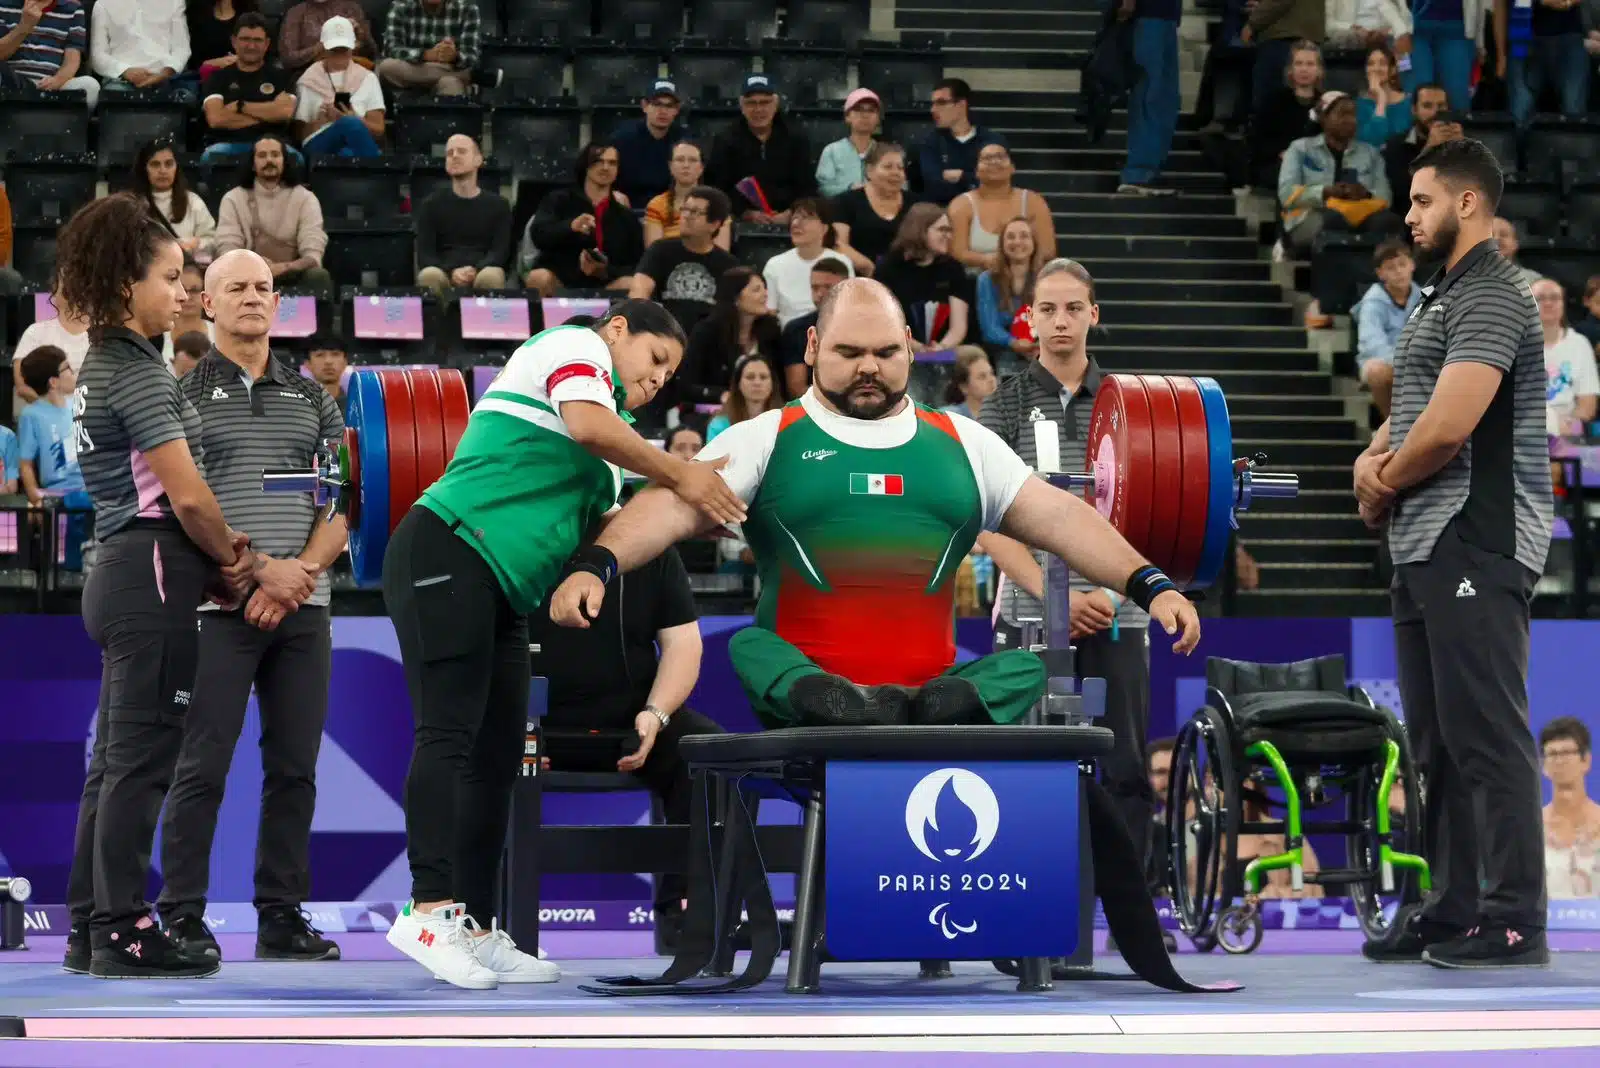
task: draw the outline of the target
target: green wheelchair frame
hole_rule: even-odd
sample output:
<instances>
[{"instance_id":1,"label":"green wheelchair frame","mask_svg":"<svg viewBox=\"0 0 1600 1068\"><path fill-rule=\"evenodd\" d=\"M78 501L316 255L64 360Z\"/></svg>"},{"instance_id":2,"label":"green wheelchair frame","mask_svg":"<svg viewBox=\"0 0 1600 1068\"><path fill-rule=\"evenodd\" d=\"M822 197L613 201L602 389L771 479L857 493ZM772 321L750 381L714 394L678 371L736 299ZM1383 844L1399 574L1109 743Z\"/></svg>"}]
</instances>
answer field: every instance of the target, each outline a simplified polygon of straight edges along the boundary
<instances>
[{"instance_id":1,"label":"green wheelchair frame","mask_svg":"<svg viewBox=\"0 0 1600 1068\"><path fill-rule=\"evenodd\" d=\"M1333 761L1292 765L1273 741L1259 740L1241 748L1227 697L1208 687L1207 703L1180 731L1175 742L1167 798L1173 901L1181 928L1203 952L1218 946L1231 953L1249 953L1259 946L1264 934L1260 908L1262 889L1270 872L1288 870L1297 893L1308 879L1319 884L1348 886L1362 927L1369 937L1379 937L1388 929L1379 895L1397 893L1411 901L1432 888L1428 864L1422 857L1396 848L1388 799L1395 782L1403 780L1406 795L1405 830L1407 843L1420 842L1422 789L1401 722L1385 709L1388 738L1384 741L1381 772L1374 774L1375 762ZM1283 796L1284 822L1243 821L1244 783L1268 768ZM1306 832L1344 833L1351 864L1306 875L1304 868ZM1282 833L1285 851L1249 860L1240 876L1235 858L1240 834ZM1346 801L1347 819L1334 823L1311 823L1304 814L1308 797L1317 808L1336 798ZM1376 707L1361 688L1350 687L1349 697L1370 707ZM1198 844L1191 874L1188 854L1191 833ZM1329 797L1325 787L1336 786L1339 794ZM1220 780L1220 789L1201 786ZM1204 752L1203 773L1196 774Z\"/></svg>"}]
</instances>

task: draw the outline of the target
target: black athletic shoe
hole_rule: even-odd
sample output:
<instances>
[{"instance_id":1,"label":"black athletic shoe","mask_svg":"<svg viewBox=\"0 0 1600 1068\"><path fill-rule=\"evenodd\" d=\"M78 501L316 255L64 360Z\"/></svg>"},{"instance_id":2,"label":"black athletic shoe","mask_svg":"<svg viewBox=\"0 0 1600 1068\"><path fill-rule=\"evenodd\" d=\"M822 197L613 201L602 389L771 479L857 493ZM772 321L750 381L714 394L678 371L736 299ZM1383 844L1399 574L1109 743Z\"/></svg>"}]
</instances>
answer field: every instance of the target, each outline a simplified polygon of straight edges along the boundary
<instances>
[{"instance_id":1,"label":"black athletic shoe","mask_svg":"<svg viewBox=\"0 0 1600 1068\"><path fill-rule=\"evenodd\" d=\"M1485 924L1452 941L1428 946L1420 959L1439 968L1455 969L1532 968L1549 966L1550 957L1545 931L1539 928L1525 928Z\"/></svg>"},{"instance_id":2,"label":"black athletic shoe","mask_svg":"<svg viewBox=\"0 0 1600 1068\"><path fill-rule=\"evenodd\" d=\"M190 956L151 921L146 918L132 924L94 933L90 975L106 979L166 979L201 978L216 974L220 969L219 960Z\"/></svg>"},{"instance_id":3,"label":"black athletic shoe","mask_svg":"<svg viewBox=\"0 0 1600 1068\"><path fill-rule=\"evenodd\" d=\"M259 913L256 958L262 960L331 961L340 959L340 947L311 925L308 916L297 906L286 905L263 908Z\"/></svg>"},{"instance_id":4,"label":"black athletic shoe","mask_svg":"<svg viewBox=\"0 0 1600 1068\"><path fill-rule=\"evenodd\" d=\"M88 974L90 970L91 952L88 929L86 925L73 925L68 932L63 968L67 972L75 974Z\"/></svg>"},{"instance_id":5,"label":"black athletic shoe","mask_svg":"<svg viewBox=\"0 0 1600 1068\"><path fill-rule=\"evenodd\" d=\"M912 722L920 726L978 725L989 720L987 712L975 686L969 680L950 676L941 676L931 680L918 690L912 704Z\"/></svg>"},{"instance_id":6,"label":"black athletic shoe","mask_svg":"<svg viewBox=\"0 0 1600 1068\"><path fill-rule=\"evenodd\" d=\"M220 945L201 917L185 914L168 921L166 927L167 937L179 948L196 959L220 962L221 958Z\"/></svg>"},{"instance_id":7,"label":"black athletic shoe","mask_svg":"<svg viewBox=\"0 0 1600 1068\"><path fill-rule=\"evenodd\" d=\"M821 673L800 678L789 689L789 703L801 714L803 726L867 726L902 725L907 722L910 704L910 693L901 687L889 686L862 688L837 675Z\"/></svg>"},{"instance_id":8,"label":"black athletic shoe","mask_svg":"<svg viewBox=\"0 0 1600 1068\"><path fill-rule=\"evenodd\" d=\"M1462 937L1465 932L1459 927L1441 924L1425 917L1417 906L1410 906L1400 911L1396 918L1396 924L1384 938L1366 942L1361 951L1365 958L1376 963L1421 963L1428 948Z\"/></svg>"}]
</instances>

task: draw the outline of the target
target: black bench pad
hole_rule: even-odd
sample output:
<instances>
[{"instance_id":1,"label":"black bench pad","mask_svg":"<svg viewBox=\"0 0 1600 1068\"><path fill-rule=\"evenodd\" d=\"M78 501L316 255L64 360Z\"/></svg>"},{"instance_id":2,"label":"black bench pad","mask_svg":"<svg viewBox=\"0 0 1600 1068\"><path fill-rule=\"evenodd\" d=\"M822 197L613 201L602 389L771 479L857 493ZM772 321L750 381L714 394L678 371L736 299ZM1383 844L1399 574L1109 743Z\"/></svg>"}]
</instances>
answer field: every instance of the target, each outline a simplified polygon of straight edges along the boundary
<instances>
[{"instance_id":1,"label":"black bench pad","mask_svg":"<svg viewBox=\"0 0 1600 1068\"><path fill-rule=\"evenodd\" d=\"M1114 744L1111 730L1094 726L1011 726L935 727L895 726L784 728L755 733L688 736L679 741L679 754L692 768L753 770L752 766L836 760L861 761L1015 761L1048 762L1071 761L1108 754Z\"/></svg>"}]
</instances>

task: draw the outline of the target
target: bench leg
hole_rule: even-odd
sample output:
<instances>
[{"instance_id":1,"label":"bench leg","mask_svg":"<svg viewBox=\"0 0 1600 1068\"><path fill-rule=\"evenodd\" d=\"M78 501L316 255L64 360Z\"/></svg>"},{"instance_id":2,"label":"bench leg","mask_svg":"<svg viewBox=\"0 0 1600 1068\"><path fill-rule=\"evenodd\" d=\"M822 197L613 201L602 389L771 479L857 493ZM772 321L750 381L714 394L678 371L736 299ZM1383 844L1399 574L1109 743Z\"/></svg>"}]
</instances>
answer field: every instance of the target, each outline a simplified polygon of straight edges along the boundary
<instances>
[{"instance_id":1,"label":"bench leg","mask_svg":"<svg viewBox=\"0 0 1600 1068\"><path fill-rule=\"evenodd\" d=\"M953 974L950 961L946 960L924 960L919 963L919 979L930 979L935 980L952 978Z\"/></svg>"},{"instance_id":2,"label":"bench leg","mask_svg":"<svg viewBox=\"0 0 1600 1068\"><path fill-rule=\"evenodd\" d=\"M819 792L813 794L806 804L801 869L797 881L797 898L787 976L786 991L790 993L817 993L820 986L820 959L818 955L821 927L820 921L823 902L824 824L823 798Z\"/></svg>"},{"instance_id":3,"label":"bench leg","mask_svg":"<svg viewBox=\"0 0 1600 1068\"><path fill-rule=\"evenodd\" d=\"M542 776L525 775L518 778L513 795L512 815L506 848L502 856L501 909L507 931L523 952L538 956L540 934L540 836L542 825Z\"/></svg>"},{"instance_id":4,"label":"bench leg","mask_svg":"<svg viewBox=\"0 0 1600 1068\"><path fill-rule=\"evenodd\" d=\"M1025 958L1020 961L1020 975L1017 992L1034 993L1048 992L1054 989L1052 977L1051 962L1049 958Z\"/></svg>"},{"instance_id":5,"label":"bench leg","mask_svg":"<svg viewBox=\"0 0 1600 1068\"><path fill-rule=\"evenodd\" d=\"M734 974L736 948L734 936L740 924L740 910L742 903L732 891L734 879L734 854L730 844L730 828L735 820L749 819L754 824L759 816L759 798L755 796L741 797L736 781L719 775L713 797L714 813L713 847L717 861L718 910L715 947L711 964L701 973L708 976L726 978Z\"/></svg>"}]
</instances>

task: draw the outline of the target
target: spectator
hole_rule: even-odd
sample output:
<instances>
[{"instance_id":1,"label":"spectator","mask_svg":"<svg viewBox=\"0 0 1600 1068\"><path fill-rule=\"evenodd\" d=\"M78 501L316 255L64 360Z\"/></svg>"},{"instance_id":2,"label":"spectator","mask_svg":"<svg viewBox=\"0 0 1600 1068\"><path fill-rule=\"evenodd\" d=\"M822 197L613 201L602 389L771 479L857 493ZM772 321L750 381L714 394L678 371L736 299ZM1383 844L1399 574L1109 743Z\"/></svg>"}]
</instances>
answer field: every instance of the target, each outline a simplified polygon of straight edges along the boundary
<instances>
[{"instance_id":1,"label":"spectator","mask_svg":"<svg viewBox=\"0 0 1600 1068\"><path fill-rule=\"evenodd\" d=\"M1528 127L1541 94L1547 85L1554 89L1561 114L1568 119L1583 118L1589 107L1591 63L1586 47L1581 0L1534 0L1531 16L1532 37L1525 56L1513 54L1508 58L1506 78L1512 115L1519 127Z\"/></svg>"},{"instance_id":2,"label":"spectator","mask_svg":"<svg viewBox=\"0 0 1600 1068\"><path fill-rule=\"evenodd\" d=\"M798 317L782 328L779 344L780 359L786 395L791 398L799 397L810 385L811 369L805 359L809 341L809 331L817 323L817 314L815 310ZM817 260L812 266L810 280L811 296L814 307L819 305L831 290L850 275L837 260L824 257Z\"/></svg>"},{"instance_id":3,"label":"spectator","mask_svg":"<svg viewBox=\"0 0 1600 1068\"><path fill-rule=\"evenodd\" d=\"M1396 228L1397 220L1389 214L1390 192L1381 156L1373 146L1355 140L1356 112L1354 102L1346 93L1326 92L1321 103L1321 135L1302 138L1291 144L1281 166L1277 185L1287 251L1298 258L1307 256L1317 235L1325 229L1354 229L1364 233Z\"/></svg>"},{"instance_id":4,"label":"spectator","mask_svg":"<svg viewBox=\"0 0 1600 1068\"><path fill-rule=\"evenodd\" d=\"M976 284L977 314L982 341L987 345L1009 350L1025 358L1035 357L1039 347L1031 324L1031 304L1037 259L1032 226L1026 218L1015 218L1006 224L1000 234L1000 248L991 267L978 276Z\"/></svg>"},{"instance_id":5,"label":"spectator","mask_svg":"<svg viewBox=\"0 0 1600 1068\"><path fill-rule=\"evenodd\" d=\"M954 199L947 208L953 229L952 253L956 259L975 273L990 268L999 250L1001 229L1012 219L1023 218L1033 230L1036 266L1054 258L1057 244L1055 228L1048 204L1043 196L1011 185L1015 169L1006 145L993 143L980 148L977 159L979 186Z\"/></svg>"},{"instance_id":6,"label":"spectator","mask_svg":"<svg viewBox=\"0 0 1600 1068\"><path fill-rule=\"evenodd\" d=\"M90 537L92 502L87 493L77 457L77 438L74 430L72 398L78 380L64 353L55 346L39 346L20 362L23 378L40 398L23 410L18 421L17 439L21 488L34 508L40 507L46 495L59 498L68 511L64 569L75 572L82 569L82 546ZM17 477L18 471L10 471L10 477Z\"/></svg>"},{"instance_id":7,"label":"spectator","mask_svg":"<svg viewBox=\"0 0 1600 1068\"><path fill-rule=\"evenodd\" d=\"M1536 271L1520 265L1518 258L1520 247L1520 238L1518 229L1515 223L1503 217L1496 217L1493 221L1493 234L1496 240L1500 254L1506 259L1520 266L1525 281L1531 286L1543 277Z\"/></svg>"},{"instance_id":8,"label":"spectator","mask_svg":"<svg viewBox=\"0 0 1600 1068\"><path fill-rule=\"evenodd\" d=\"M783 406L785 402L777 386L777 374L772 357L759 353L740 356L734 366L721 409L709 422L706 433L707 442L713 440L731 425L742 422Z\"/></svg>"},{"instance_id":9,"label":"spectator","mask_svg":"<svg viewBox=\"0 0 1600 1068\"><path fill-rule=\"evenodd\" d=\"M1288 848L1285 836L1282 832L1239 833L1237 839L1237 864L1241 872L1250 861L1284 853ZM1325 888L1318 883L1307 880L1301 889L1295 889L1288 868L1267 872L1263 880L1260 895L1263 899L1320 898L1325 897ZM1254 824L1281 824L1282 820L1273 817L1267 803L1267 796L1255 780L1247 779L1242 782L1241 817L1244 822ZM1311 842L1306 839L1303 843L1302 869L1305 874L1314 874L1320 871L1320 861Z\"/></svg>"},{"instance_id":10,"label":"spectator","mask_svg":"<svg viewBox=\"0 0 1600 1068\"><path fill-rule=\"evenodd\" d=\"M284 144L270 135L255 142L252 165L222 200L216 239L217 256L245 247L267 259L277 289L300 288L331 297L334 287L330 273L321 265L328 241L320 204L313 191L301 184L295 161L286 159Z\"/></svg>"},{"instance_id":11,"label":"spectator","mask_svg":"<svg viewBox=\"0 0 1600 1068\"><path fill-rule=\"evenodd\" d=\"M198 79L187 70L190 53L188 21L183 0L97 0L91 17L89 58L92 69L102 80L104 91L124 92L168 85L190 101L198 89Z\"/></svg>"},{"instance_id":12,"label":"spectator","mask_svg":"<svg viewBox=\"0 0 1600 1068\"><path fill-rule=\"evenodd\" d=\"M815 194L815 163L805 133L780 112L778 90L768 75L752 73L745 77L740 98L741 115L713 140L709 169L712 183L728 194L738 216L753 222L788 224L790 207L796 199Z\"/></svg>"},{"instance_id":13,"label":"spectator","mask_svg":"<svg viewBox=\"0 0 1600 1068\"><path fill-rule=\"evenodd\" d=\"M850 275L854 273L847 258L832 249L836 241L829 203L821 198L807 197L793 203L789 225L792 248L769 258L762 270L768 294L769 307L777 316L782 327L815 309L811 294L811 267L822 258L830 258L839 262Z\"/></svg>"},{"instance_id":14,"label":"spectator","mask_svg":"<svg viewBox=\"0 0 1600 1068\"><path fill-rule=\"evenodd\" d=\"M1411 111L1413 126L1405 133L1391 138L1382 149L1396 211L1409 208L1410 167L1423 150L1445 141L1459 139L1464 135L1459 115L1447 109L1447 97L1442 86L1431 83L1417 86L1414 92Z\"/></svg>"},{"instance_id":15,"label":"spectator","mask_svg":"<svg viewBox=\"0 0 1600 1068\"><path fill-rule=\"evenodd\" d=\"M988 355L980 349L965 346L954 363L951 377L946 386L944 412L968 417L976 422L979 418L983 403L997 388L997 379Z\"/></svg>"},{"instance_id":16,"label":"spectator","mask_svg":"<svg viewBox=\"0 0 1600 1068\"><path fill-rule=\"evenodd\" d=\"M1402 91L1397 61L1394 54L1386 44L1368 49L1366 56L1366 87L1357 99L1358 139L1381 149L1393 138L1404 134L1413 121L1409 97Z\"/></svg>"},{"instance_id":17,"label":"spectator","mask_svg":"<svg viewBox=\"0 0 1600 1068\"><path fill-rule=\"evenodd\" d=\"M233 45L235 61L213 72L202 84L201 96L209 143L202 157L209 159L252 153L259 139L270 138L287 147L297 104L284 71L266 62L270 40L264 18L248 12L235 19Z\"/></svg>"},{"instance_id":18,"label":"spectator","mask_svg":"<svg viewBox=\"0 0 1600 1068\"><path fill-rule=\"evenodd\" d=\"M130 189L148 201L154 211L166 220L178 238L186 256L209 259L212 255L216 223L210 209L198 194L189 189L185 175L177 160L172 141L164 138L145 144L138 152L132 170Z\"/></svg>"},{"instance_id":19,"label":"spectator","mask_svg":"<svg viewBox=\"0 0 1600 1068\"><path fill-rule=\"evenodd\" d=\"M19 417L24 406L40 399L39 394L27 385L21 374L21 362L36 348L47 346L61 349L75 375L81 367L89 346L87 322L66 312L58 312L57 317L37 320L24 330L12 353L12 362L14 389L13 414ZM65 302L52 301L53 305L58 308Z\"/></svg>"},{"instance_id":20,"label":"spectator","mask_svg":"<svg viewBox=\"0 0 1600 1068\"><path fill-rule=\"evenodd\" d=\"M848 258L858 275L873 276L878 261L891 245L910 206L910 200L905 191L906 175L905 152L900 146L890 142L877 142L869 151L866 158L866 182L861 188L848 191L835 199L833 209L836 250Z\"/></svg>"},{"instance_id":21,"label":"spectator","mask_svg":"<svg viewBox=\"0 0 1600 1068\"><path fill-rule=\"evenodd\" d=\"M331 18L343 18L351 23L357 43L352 46L357 63L369 69L376 60L377 50L366 15L359 0L302 0L285 13L279 32L278 58L285 70L296 80L313 63L323 58L326 43L323 39L323 27Z\"/></svg>"},{"instance_id":22,"label":"spectator","mask_svg":"<svg viewBox=\"0 0 1600 1068\"><path fill-rule=\"evenodd\" d=\"M758 355L768 359L769 371L779 365L777 349L780 333L776 319L767 311L767 293L764 281L750 266L736 266L720 276L717 282L715 305L690 333L679 375L681 399L688 404L726 404L735 367L742 358Z\"/></svg>"},{"instance_id":23,"label":"spectator","mask_svg":"<svg viewBox=\"0 0 1600 1068\"><path fill-rule=\"evenodd\" d=\"M0 494L10 495L17 493L19 487L20 471L20 448L16 434L7 426L0 424Z\"/></svg>"},{"instance_id":24,"label":"spectator","mask_svg":"<svg viewBox=\"0 0 1600 1068\"><path fill-rule=\"evenodd\" d=\"M862 87L854 90L847 96L844 106L844 119L849 132L847 136L824 146L817 165L816 178L819 193L825 197L836 197L850 190L859 188L866 182L866 162L869 152L876 143L876 136L881 120L881 100L871 89Z\"/></svg>"},{"instance_id":25,"label":"spectator","mask_svg":"<svg viewBox=\"0 0 1600 1068\"><path fill-rule=\"evenodd\" d=\"M172 353L169 365L175 377L181 379L191 372L198 363L210 351L212 340L209 333L194 331L178 334L172 342Z\"/></svg>"},{"instance_id":26,"label":"spectator","mask_svg":"<svg viewBox=\"0 0 1600 1068\"><path fill-rule=\"evenodd\" d=\"M0 86L31 86L41 91L60 92L84 92L89 111L94 111L100 89L99 82L82 70L82 60L87 47L87 20L81 0L0 0Z\"/></svg>"},{"instance_id":27,"label":"spectator","mask_svg":"<svg viewBox=\"0 0 1600 1068\"><path fill-rule=\"evenodd\" d=\"M692 426L685 424L668 431L665 442L665 449L670 454L684 460L693 460L705 444L705 439L699 430Z\"/></svg>"},{"instance_id":28,"label":"spectator","mask_svg":"<svg viewBox=\"0 0 1600 1068\"><path fill-rule=\"evenodd\" d=\"M322 56L308 67L298 81L294 117L305 151L321 155L367 158L383 155L380 142L386 131L385 103L377 76L353 60L357 40L354 25L341 15L328 18L321 27Z\"/></svg>"},{"instance_id":29,"label":"spectator","mask_svg":"<svg viewBox=\"0 0 1600 1068\"><path fill-rule=\"evenodd\" d=\"M480 51L480 12L475 0L396 0L388 12L384 44L386 57L378 64L377 71L384 82L398 89L430 89L440 96L458 96L467 94L473 68L478 63Z\"/></svg>"},{"instance_id":30,"label":"spectator","mask_svg":"<svg viewBox=\"0 0 1600 1068\"><path fill-rule=\"evenodd\" d=\"M1325 0L1260 0L1250 12L1248 21L1241 33L1241 41L1257 45L1253 76L1252 110L1260 112L1279 83L1281 71L1289 64L1291 51L1302 41L1319 46L1325 35Z\"/></svg>"},{"instance_id":31,"label":"spectator","mask_svg":"<svg viewBox=\"0 0 1600 1068\"><path fill-rule=\"evenodd\" d=\"M1595 420L1600 402L1600 375L1597 371L1594 345L1583 335L1571 329L1567 321L1564 290L1555 279L1542 278L1531 285L1544 335L1544 356L1547 375L1547 430L1553 435L1574 437L1583 436L1585 427Z\"/></svg>"},{"instance_id":32,"label":"spectator","mask_svg":"<svg viewBox=\"0 0 1600 1068\"><path fill-rule=\"evenodd\" d=\"M197 333L209 344L212 334L212 324L205 316L203 304L204 273L197 263L191 259L186 259L183 265L181 279L185 288L186 299L179 317L172 329L163 338L163 357L177 375L178 338L191 333Z\"/></svg>"},{"instance_id":33,"label":"spectator","mask_svg":"<svg viewBox=\"0 0 1600 1068\"><path fill-rule=\"evenodd\" d=\"M687 331L691 331L715 303L719 277L739 265L737 259L714 243L714 235L726 229L732 205L721 190L706 185L690 188L679 209L680 237L658 240L645 251L632 278L629 297L640 299L655 299L670 310Z\"/></svg>"},{"instance_id":34,"label":"spectator","mask_svg":"<svg viewBox=\"0 0 1600 1068\"><path fill-rule=\"evenodd\" d=\"M189 69L195 73L202 83L215 71L233 66L238 58L234 50L233 39L238 18L247 14L256 14L257 0L218 0L208 3L203 0L192 0L188 4L188 18L190 46Z\"/></svg>"},{"instance_id":35,"label":"spectator","mask_svg":"<svg viewBox=\"0 0 1600 1068\"><path fill-rule=\"evenodd\" d=\"M424 201L416 213L417 285L441 294L449 287L496 291L506 287L505 268L510 259L511 207L499 193L481 191L478 180L484 160L477 142L465 134L454 134L446 142L445 169L451 180L451 188L437 190Z\"/></svg>"},{"instance_id":36,"label":"spectator","mask_svg":"<svg viewBox=\"0 0 1600 1068\"><path fill-rule=\"evenodd\" d=\"M700 174L687 184L679 177L674 158L687 134L679 122L681 103L675 83L667 78L652 81L641 101L642 117L622 123L612 132L610 143L616 147L619 155L618 187L631 204L647 204L660 195L669 195L675 186L699 184Z\"/></svg>"},{"instance_id":37,"label":"spectator","mask_svg":"<svg viewBox=\"0 0 1600 1068\"><path fill-rule=\"evenodd\" d=\"M971 283L961 266L950 254L953 228L943 209L936 204L918 203L907 213L894 242L884 256L876 279L888 287L900 303L912 333L912 352L953 350L965 340L968 332Z\"/></svg>"},{"instance_id":38,"label":"spectator","mask_svg":"<svg viewBox=\"0 0 1600 1068\"><path fill-rule=\"evenodd\" d=\"M342 412L345 404L345 381L349 368L347 355L340 340L325 337L314 340L307 358L307 367L311 376L331 397Z\"/></svg>"},{"instance_id":39,"label":"spectator","mask_svg":"<svg viewBox=\"0 0 1600 1068\"><path fill-rule=\"evenodd\" d=\"M10 296L19 292L24 285L24 281L19 273L7 265L11 260L13 244L13 227L11 206L3 182L0 182L0 297Z\"/></svg>"},{"instance_id":40,"label":"spectator","mask_svg":"<svg viewBox=\"0 0 1600 1068\"><path fill-rule=\"evenodd\" d=\"M1118 193L1147 196L1175 194L1176 190L1157 184L1169 154L1181 103L1179 77L1178 26L1182 11L1182 0L1120 0L1118 19L1134 19L1131 58L1137 74L1128 101L1128 154L1120 179ZM1041 241L1041 264L1054 256L1054 244Z\"/></svg>"},{"instance_id":41,"label":"spectator","mask_svg":"<svg viewBox=\"0 0 1600 1068\"><path fill-rule=\"evenodd\" d=\"M1359 50L1391 44L1401 54L1410 52L1412 24L1407 0L1327 0L1325 43L1330 47L1345 50Z\"/></svg>"},{"instance_id":42,"label":"spectator","mask_svg":"<svg viewBox=\"0 0 1600 1068\"><path fill-rule=\"evenodd\" d=\"M931 104L932 117L935 127L915 152L909 162L910 187L925 201L944 206L961 194L977 186L977 157L984 145L1006 143L997 133L973 124L970 112L972 91L967 82L959 78L946 78L935 86Z\"/></svg>"},{"instance_id":43,"label":"spectator","mask_svg":"<svg viewBox=\"0 0 1600 1068\"><path fill-rule=\"evenodd\" d=\"M1317 117L1319 99L1323 94L1324 66L1320 48L1310 41L1299 40L1291 47L1281 84L1275 87L1253 109L1250 142L1252 185L1261 188L1275 188L1284 156L1293 141L1321 132Z\"/></svg>"},{"instance_id":44,"label":"spectator","mask_svg":"<svg viewBox=\"0 0 1600 1068\"><path fill-rule=\"evenodd\" d=\"M643 250L642 227L627 205L617 198L614 188L618 172L619 155L615 146L602 142L592 142L581 149L576 164L574 185L547 193L527 227L539 264L525 274L525 285L551 297L558 288L581 289L628 289Z\"/></svg>"},{"instance_id":45,"label":"spectator","mask_svg":"<svg viewBox=\"0 0 1600 1068\"><path fill-rule=\"evenodd\" d=\"M702 185L705 170L701 149L695 142L684 140L673 146L670 167L671 186L667 190L651 198L646 205L644 224L644 242L647 249L663 238L678 238L680 234L679 205L687 199L696 187ZM731 250L733 225L726 218L713 239L718 249Z\"/></svg>"},{"instance_id":46,"label":"spectator","mask_svg":"<svg viewBox=\"0 0 1600 1068\"><path fill-rule=\"evenodd\" d=\"M1600 274L1589 278L1586 283L1583 298L1585 313L1583 317L1573 324L1573 328L1589 340L1593 344L1600 346Z\"/></svg>"},{"instance_id":47,"label":"spectator","mask_svg":"<svg viewBox=\"0 0 1600 1068\"><path fill-rule=\"evenodd\" d=\"M1410 249L1402 240L1392 240L1381 243L1374 255L1374 267L1379 280L1370 287L1354 308L1357 330L1357 349L1360 379L1370 390L1374 404L1383 419L1389 418L1394 374L1394 348L1407 321L1421 301L1421 289L1413 280L1415 265Z\"/></svg>"},{"instance_id":48,"label":"spectator","mask_svg":"<svg viewBox=\"0 0 1600 1068\"><path fill-rule=\"evenodd\" d=\"M1412 0L1413 25L1411 63L1411 81L1416 84L1438 83L1444 86L1451 108L1463 112L1471 110L1473 67L1483 46L1484 27L1490 10L1498 5L1492 0ZM1496 35L1498 60L1495 75L1502 79L1506 77L1508 49L1501 20L1497 17Z\"/></svg>"},{"instance_id":49,"label":"spectator","mask_svg":"<svg viewBox=\"0 0 1600 1068\"><path fill-rule=\"evenodd\" d=\"M1542 811L1545 840L1547 894L1552 901L1600 897L1600 804L1587 795L1586 777L1592 768L1592 743L1589 728L1574 717L1557 717L1539 733L1544 771L1552 786L1552 800Z\"/></svg>"}]
</instances>

